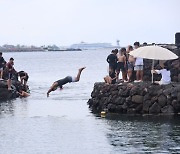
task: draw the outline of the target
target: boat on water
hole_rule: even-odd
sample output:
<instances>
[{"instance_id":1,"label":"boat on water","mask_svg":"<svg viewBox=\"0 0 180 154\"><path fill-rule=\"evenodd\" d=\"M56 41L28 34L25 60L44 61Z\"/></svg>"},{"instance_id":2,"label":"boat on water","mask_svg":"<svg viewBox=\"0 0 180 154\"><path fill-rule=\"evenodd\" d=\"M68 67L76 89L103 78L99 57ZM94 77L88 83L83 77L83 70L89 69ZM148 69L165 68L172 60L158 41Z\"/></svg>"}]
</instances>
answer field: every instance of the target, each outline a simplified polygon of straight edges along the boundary
<instances>
[{"instance_id":1,"label":"boat on water","mask_svg":"<svg viewBox=\"0 0 180 154\"><path fill-rule=\"evenodd\" d=\"M68 49L46 49L49 51L83 51L80 49L66 48Z\"/></svg>"}]
</instances>

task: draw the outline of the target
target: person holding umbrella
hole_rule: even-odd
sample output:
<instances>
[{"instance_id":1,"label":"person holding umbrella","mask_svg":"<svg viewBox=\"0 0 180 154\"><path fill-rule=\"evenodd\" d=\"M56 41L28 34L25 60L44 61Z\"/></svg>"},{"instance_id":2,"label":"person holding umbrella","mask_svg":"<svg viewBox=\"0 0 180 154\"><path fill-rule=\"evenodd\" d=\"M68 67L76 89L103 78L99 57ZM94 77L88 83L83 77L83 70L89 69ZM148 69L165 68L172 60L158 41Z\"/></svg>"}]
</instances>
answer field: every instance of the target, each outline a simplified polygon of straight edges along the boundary
<instances>
[{"instance_id":1,"label":"person holding umbrella","mask_svg":"<svg viewBox=\"0 0 180 154\"><path fill-rule=\"evenodd\" d=\"M154 83L156 83L160 85L165 85L170 83L171 81L171 76L170 78L171 74L170 71L168 67L167 62L165 62L165 63L161 65L161 68L163 69L158 70L152 69L151 71L152 75L153 73L157 74L161 74L162 76L161 80L159 81L154 81Z\"/></svg>"},{"instance_id":2,"label":"person holding umbrella","mask_svg":"<svg viewBox=\"0 0 180 154\"><path fill-rule=\"evenodd\" d=\"M153 45L149 46L139 47L139 48L134 50L130 52L130 56L131 55L135 57L138 57L148 59L152 59L152 69L154 69L154 60L168 60L177 59L178 57L178 56L169 50L160 46L156 45ZM153 82L153 72L152 74L152 84Z\"/></svg>"}]
</instances>

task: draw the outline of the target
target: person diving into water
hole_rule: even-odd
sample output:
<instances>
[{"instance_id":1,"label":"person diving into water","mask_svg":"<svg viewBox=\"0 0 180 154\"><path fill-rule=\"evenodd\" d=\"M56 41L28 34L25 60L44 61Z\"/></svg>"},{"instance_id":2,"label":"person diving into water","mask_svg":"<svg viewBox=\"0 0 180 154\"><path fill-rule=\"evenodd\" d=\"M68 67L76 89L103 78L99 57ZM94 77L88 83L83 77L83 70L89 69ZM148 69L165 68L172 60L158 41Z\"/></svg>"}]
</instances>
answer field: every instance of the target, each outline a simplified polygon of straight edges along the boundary
<instances>
[{"instance_id":1,"label":"person diving into water","mask_svg":"<svg viewBox=\"0 0 180 154\"><path fill-rule=\"evenodd\" d=\"M81 68L80 68L76 77L68 76L67 76L64 78L54 82L50 88L47 93L47 97L49 97L50 92L55 91L59 86L61 90L63 87L63 85L68 84L66 83L77 82L81 79L80 78L82 70L83 70L87 67L83 67Z\"/></svg>"}]
</instances>

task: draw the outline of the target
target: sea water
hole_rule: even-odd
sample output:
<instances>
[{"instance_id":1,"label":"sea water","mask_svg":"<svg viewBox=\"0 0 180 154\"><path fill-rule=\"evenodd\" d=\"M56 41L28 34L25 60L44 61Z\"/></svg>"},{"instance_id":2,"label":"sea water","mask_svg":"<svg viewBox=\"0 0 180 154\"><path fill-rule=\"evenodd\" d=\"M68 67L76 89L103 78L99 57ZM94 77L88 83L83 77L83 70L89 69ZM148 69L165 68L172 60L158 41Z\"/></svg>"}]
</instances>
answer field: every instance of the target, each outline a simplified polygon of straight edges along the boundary
<instances>
[{"instance_id":1,"label":"sea water","mask_svg":"<svg viewBox=\"0 0 180 154\"><path fill-rule=\"evenodd\" d=\"M14 66L17 71L25 70L30 76L28 83L31 92L31 96L27 98L18 98L11 101L0 103L0 153L5 154L37 154L59 154L64 153L71 154L98 154L102 153L106 154L125 153L180 153L180 122L179 117L171 116L144 116L110 115L103 119L98 115L91 113L88 107L87 102L90 97L94 83L103 81L103 77L107 74L108 65L106 61L107 56L111 51L110 49L90 50L71 52L73 51L63 52L34 52L4 53L3 56L7 61L11 56L15 59ZM68 75L76 76L78 69L83 66L87 67L82 73L80 81L75 83L66 84L62 90L57 90L51 93L49 98L46 97L47 90L53 82Z\"/></svg>"}]
</instances>

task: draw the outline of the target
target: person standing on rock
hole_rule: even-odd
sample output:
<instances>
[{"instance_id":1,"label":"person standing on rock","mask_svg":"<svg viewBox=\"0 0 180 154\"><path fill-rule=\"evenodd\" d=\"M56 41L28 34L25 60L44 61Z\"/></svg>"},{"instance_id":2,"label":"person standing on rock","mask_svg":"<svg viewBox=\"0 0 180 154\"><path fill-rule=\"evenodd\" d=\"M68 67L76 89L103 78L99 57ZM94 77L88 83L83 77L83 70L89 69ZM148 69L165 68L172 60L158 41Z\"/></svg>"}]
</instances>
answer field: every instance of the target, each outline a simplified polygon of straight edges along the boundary
<instances>
[{"instance_id":1,"label":"person standing on rock","mask_svg":"<svg viewBox=\"0 0 180 154\"><path fill-rule=\"evenodd\" d=\"M2 52L0 52L0 80L2 80L3 76L3 72L6 62L2 56Z\"/></svg>"},{"instance_id":2,"label":"person standing on rock","mask_svg":"<svg viewBox=\"0 0 180 154\"><path fill-rule=\"evenodd\" d=\"M136 80L133 82L142 82L143 80L143 67L144 63L143 62L143 58L136 58L135 62L135 66L134 69L136 72ZM140 47L140 43L139 42L135 42L134 44L134 48L136 49Z\"/></svg>"},{"instance_id":3,"label":"person standing on rock","mask_svg":"<svg viewBox=\"0 0 180 154\"><path fill-rule=\"evenodd\" d=\"M118 62L117 56L118 50L116 49L114 50L112 50L110 55L108 55L107 60L107 61L109 64L109 76L111 72L114 72L114 74L117 68L117 60Z\"/></svg>"},{"instance_id":4,"label":"person standing on rock","mask_svg":"<svg viewBox=\"0 0 180 154\"><path fill-rule=\"evenodd\" d=\"M132 77L134 69L135 58L131 55L129 54L132 50L133 52L133 48L130 44L127 49L127 57L128 59L127 64L128 68L127 66L128 70L128 74L127 72L128 76L128 82L131 82L133 80Z\"/></svg>"},{"instance_id":5,"label":"person standing on rock","mask_svg":"<svg viewBox=\"0 0 180 154\"><path fill-rule=\"evenodd\" d=\"M54 91L59 87L61 89L63 89L63 85L68 84L66 83L77 82L80 80L81 72L87 67L83 67L81 68L80 68L76 77L68 76L67 76L64 78L54 82L50 88L47 93L47 97L49 97L50 92Z\"/></svg>"},{"instance_id":6,"label":"person standing on rock","mask_svg":"<svg viewBox=\"0 0 180 154\"><path fill-rule=\"evenodd\" d=\"M127 69L126 61L127 63L126 52L126 48L122 47L124 48L121 48L119 52L118 57L117 70L116 68L117 74L117 81L119 78L119 74L121 70L122 73L122 78L124 82L127 82L127 71L126 67Z\"/></svg>"},{"instance_id":7,"label":"person standing on rock","mask_svg":"<svg viewBox=\"0 0 180 154\"><path fill-rule=\"evenodd\" d=\"M14 64L14 59L12 58L11 57L9 61L6 65L6 67L8 71L8 81L7 79L8 90L13 90L11 89L12 79L13 73L17 73L16 72L13 66Z\"/></svg>"}]
</instances>

